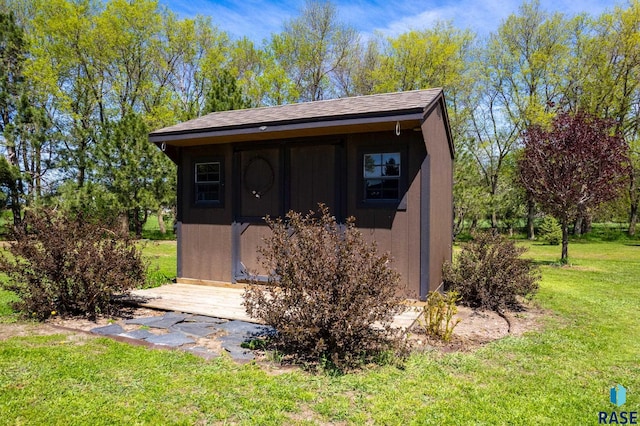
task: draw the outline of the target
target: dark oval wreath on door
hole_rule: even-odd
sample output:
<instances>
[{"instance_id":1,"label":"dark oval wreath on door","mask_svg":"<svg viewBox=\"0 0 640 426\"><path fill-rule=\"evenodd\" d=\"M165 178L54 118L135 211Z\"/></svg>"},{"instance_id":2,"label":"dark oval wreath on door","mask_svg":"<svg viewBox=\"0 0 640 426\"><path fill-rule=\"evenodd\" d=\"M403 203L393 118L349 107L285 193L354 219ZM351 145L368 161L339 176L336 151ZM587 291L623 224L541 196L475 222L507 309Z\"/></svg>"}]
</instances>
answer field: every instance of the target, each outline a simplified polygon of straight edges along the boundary
<instances>
[{"instance_id":1,"label":"dark oval wreath on door","mask_svg":"<svg viewBox=\"0 0 640 426\"><path fill-rule=\"evenodd\" d=\"M260 198L270 191L273 186L275 178L274 170L270 162L265 158L261 156L255 156L247 164L243 172L243 185L246 190L256 198Z\"/></svg>"}]
</instances>

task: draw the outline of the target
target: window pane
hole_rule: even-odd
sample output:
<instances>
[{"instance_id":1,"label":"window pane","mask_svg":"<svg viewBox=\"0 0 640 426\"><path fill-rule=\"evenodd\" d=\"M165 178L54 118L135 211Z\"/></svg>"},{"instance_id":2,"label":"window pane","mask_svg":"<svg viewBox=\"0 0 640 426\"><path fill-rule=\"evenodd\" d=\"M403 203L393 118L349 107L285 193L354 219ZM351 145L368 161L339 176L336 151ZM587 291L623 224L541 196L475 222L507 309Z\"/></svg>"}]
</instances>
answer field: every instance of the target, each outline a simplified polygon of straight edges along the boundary
<instances>
[{"instance_id":1,"label":"window pane","mask_svg":"<svg viewBox=\"0 0 640 426\"><path fill-rule=\"evenodd\" d=\"M382 176L400 176L400 153L390 153L388 154L382 154Z\"/></svg>"},{"instance_id":2,"label":"window pane","mask_svg":"<svg viewBox=\"0 0 640 426\"><path fill-rule=\"evenodd\" d=\"M370 179L365 181L365 199L382 199L382 191L383 181L375 179Z\"/></svg>"},{"instance_id":3,"label":"window pane","mask_svg":"<svg viewBox=\"0 0 640 426\"><path fill-rule=\"evenodd\" d=\"M196 201L220 201L219 183L210 183L206 184L198 183L196 186Z\"/></svg>"},{"instance_id":4,"label":"window pane","mask_svg":"<svg viewBox=\"0 0 640 426\"><path fill-rule=\"evenodd\" d=\"M371 177L377 177L381 176L381 171L380 166L382 158L382 154L364 154L364 177L368 178Z\"/></svg>"},{"instance_id":5,"label":"window pane","mask_svg":"<svg viewBox=\"0 0 640 426\"><path fill-rule=\"evenodd\" d=\"M363 172L364 192L364 200L398 200L400 195L400 182L399 178L401 174L401 156L399 152L393 153L378 153L364 154L363 160L364 168Z\"/></svg>"},{"instance_id":6,"label":"window pane","mask_svg":"<svg viewBox=\"0 0 640 426\"><path fill-rule=\"evenodd\" d=\"M200 164L196 164L196 182L220 182L220 163L202 163Z\"/></svg>"}]
</instances>

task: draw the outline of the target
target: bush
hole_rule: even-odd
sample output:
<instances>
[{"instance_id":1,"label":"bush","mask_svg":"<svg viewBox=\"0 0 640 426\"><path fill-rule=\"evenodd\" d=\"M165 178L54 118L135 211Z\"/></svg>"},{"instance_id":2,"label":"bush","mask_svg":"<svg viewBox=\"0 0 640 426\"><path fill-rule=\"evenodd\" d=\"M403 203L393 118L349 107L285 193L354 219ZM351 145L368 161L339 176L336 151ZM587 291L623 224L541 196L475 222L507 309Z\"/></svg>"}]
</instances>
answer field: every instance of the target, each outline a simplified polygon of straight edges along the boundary
<instances>
[{"instance_id":1,"label":"bush","mask_svg":"<svg viewBox=\"0 0 640 426\"><path fill-rule=\"evenodd\" d=\"M446 288L459 292L462 303L475 308L488 309L500 312L507 308L514 309L521 308L516 296L524 296L535 293L538 288L539 275L531 260L521 258L522 254L528 250L523 247L519 247L512 241L498 234L484 233L476 233L470 242L466 244L456 258L453 264L447 262L443 269L443 278Z\"/></svg>"},{"instance_id":2,"label":"bush","mask_svg":"<svg viewBox=\"0 0 640 426\"><path fill-rule=\"evenodd\" d=\"M453 321L453 317L457 312L457 308L456 304L460 299L459 294L455 291L448 292L444 295L437 291L429 293L424 307L418 318L418 323L424 330L427 335L438 338L446 342L450 341L454 330L461 320L459 318Z\"/></svg>"},{"instance_id":3,"label":"bush","mask_svg":"<svg viewBox=\"0 0 640 426\"><path fill-rule=\"evenodd\" d=\"M25 229L14 232L9 248L10 256L4 253L0 257L0 266L10 279L2 285L5 289L15 292L21 300L14 307L40 319L45 319L54 312L60 315L85 315L92 319L99 313L109 313L113 308L113 295L123 294L145 281L146 266L140 251L130 239L98 224L85 221L81 215L70 217L48 212L28 216Z\"/></svg>"},{"instance_id":4,"label":"bush","mask_svg":"<svg viewBox=\"0 0 640 426\"><path fill-rule=\"evenodd\" d=\"M546 216L540 226L539 230L540 238L545 242L550 245L559 245L562 240L562 230L558 222L554 217L550 216Z\"/></svg>"},{"instance_id":5,"label":"bush","mask_svg":"<svg viewBox=\"0 0 640 426\"><path fill-rule=\"evenodd\" d=\"M390 257L386 254L378 255L375 245L367 244L355 226L353 217L344 225L338 224L324 205L320 204L318 214L311 212L305 216L291 211L284 219L265 219L273 232L259 249L262 265L269 271L268 286L253 286L244 293L244 304L248 314L263 321L278 330L274 342L278 350L292 355L298 361L321 361L340 370L356 367L363 362L375 361L381 354L398 348L399 336L391 326L394 315L403 311L402 300L396 295L400 275L389 267Z\"/></svg>"}]
</instances>

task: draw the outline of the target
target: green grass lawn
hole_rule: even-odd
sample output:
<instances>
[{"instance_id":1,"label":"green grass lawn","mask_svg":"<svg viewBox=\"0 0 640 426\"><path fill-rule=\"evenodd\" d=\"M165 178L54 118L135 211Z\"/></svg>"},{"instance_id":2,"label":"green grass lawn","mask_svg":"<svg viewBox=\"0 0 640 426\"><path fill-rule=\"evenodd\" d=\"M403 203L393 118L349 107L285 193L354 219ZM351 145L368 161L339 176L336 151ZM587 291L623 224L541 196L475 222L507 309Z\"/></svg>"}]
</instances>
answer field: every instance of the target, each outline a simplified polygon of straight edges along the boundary
<instances>
[{"instance_id":1,"label":"green grass lawn","mask_svg":"<svg viewBox=\"0 0 640 426\"><path fill-rule=\"evenodd\" d=\"M402 370L389 365L343 376L313 375L296 370L274 375L256 365L238 366L224 358L207 362L186 353L145 349L104 339L69 341L65 336L23 337L0 341L0 424L249 424L444 424L598 424L598 411L612 411L615 407L609 403L609 388L619 382L628 389L627 403L617 411L640 411L640 244L616 242L588 243L570 244L571 267L560 268L552 265L559 257L559 248L526 243L531 249L530 255L541 264L543 278L536 302L551 312L542 331L528 333L522 337L508 337L470 353L429 353L412 355ZM0 292L0 316L12 315L5 307L9 295Z\"/></svg>"},{"instance_id":2,"label":"green grass lawn","mask_svg":"<svg viewBox=\"0 0 640 426\"><path fill-rule=\"evenodd\" d=\"M177 265L176 260L177 256L176 249L176 241L144 241L140 243L143 249L144 258L149 262L148 275L151 285L159 285L169 282L176 277L177 271Z\"/></svg>"}]
</instances>

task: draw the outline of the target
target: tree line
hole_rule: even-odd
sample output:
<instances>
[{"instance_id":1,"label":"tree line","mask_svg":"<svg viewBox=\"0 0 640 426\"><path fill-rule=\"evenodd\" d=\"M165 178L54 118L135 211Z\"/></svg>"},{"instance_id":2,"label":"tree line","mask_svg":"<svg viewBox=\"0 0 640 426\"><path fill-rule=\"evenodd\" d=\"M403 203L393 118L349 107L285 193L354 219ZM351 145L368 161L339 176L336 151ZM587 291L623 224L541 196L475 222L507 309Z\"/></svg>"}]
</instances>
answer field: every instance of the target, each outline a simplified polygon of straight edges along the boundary
<instances>
[{"instance_id":1,"label":"tree line","mask_svg":"<svg viewBox=\"0 0 640 426\"><path fill-rule=\"evenodd\" d=\"M0 0L0 201L12 211L15 225L19 225L31 208L44 205L120 218L124 226L139 234L148 214L175 207L175 172L173 164L148 142L148 131L215 111L436 87L444 88L456 149L454 204L456 234L487 220L495 228L512 229L526 223L530 236L539 210L534 198L519 182L517 163L522 153L523 133L533 126L549 126L560 113L587 113L613 122L629 148L628 184L618 198L598 209L583 209L572 227L581 233L593 219L628 221L630 234L635 234L640 196L640 0L631 0L596 17L585 14L570 16L545 11L536 0L525 2L491 34L484 38L446 22L396 35L365 38L339 18L339 10L329 1L309 0L297 16L285 22L281 30L260 43L245 38L235 39L215 26L215 17L181 18L154 0Z\"/></svg>"}]
</instances>

